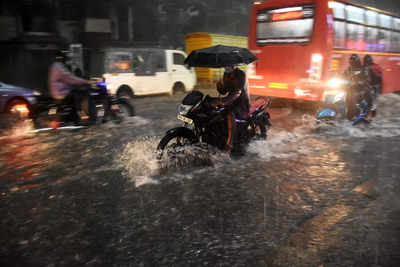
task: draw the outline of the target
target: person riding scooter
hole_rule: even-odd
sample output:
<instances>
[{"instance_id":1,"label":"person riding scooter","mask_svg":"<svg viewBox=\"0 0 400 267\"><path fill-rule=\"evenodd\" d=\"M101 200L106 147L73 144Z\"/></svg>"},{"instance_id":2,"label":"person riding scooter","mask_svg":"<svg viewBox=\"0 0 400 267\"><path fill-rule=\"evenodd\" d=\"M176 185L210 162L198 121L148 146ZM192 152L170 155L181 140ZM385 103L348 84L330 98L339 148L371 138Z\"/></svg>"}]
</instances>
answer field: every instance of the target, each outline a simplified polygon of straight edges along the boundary
<instances>
[{"instance_id":1,"label":"person riding scooter","mask_svg":"<svg viewBox=\"0 0 400 267\"><path fill-rule=\"evenodd\" d=\"M370 84L368 72L363 66L359 57L357 54L352 54L349 60L349 66L344 73L344 78L349 81L354 85L347 91L346 104L346 115L348 119L352 119L353 115L353 106L355 105L354 100L354 95L358 94L361 99L358 99L355 101L364 100L368 103L366 107L367 112L371 109L373 101L371 94L370 88Z\"/></svg>"},{"instance_id":2,"label":"person riding scooter","mask_svg":"<svg viewBox=\"0 0 400 267\"><path fill-rule=\"evenodd\" d=\"M71 101L72 105L74 109L73 113L75 118L75 121L78 125L80 122L80 117L78 113L81 107L81 99L87 95L87 90L80 88L85 85L96 84L96 81L90 81L77 77L68 70L65 64L67 59L65 54L63 51L59 51L56 53L55 62L49 67L49 90L52 97L54 99L57 101Z\"/></svg>"},{"instance_id":3,"label":"person riding scooter","mask_svg":"<svg viewBox=\"0 0 400 267\"><path fill-rule=\"evenodd\" d=\"M228 94L227 96L214 99L211 104L214 106L223 106L228 108L229 110L227 121L228 125L228 138L226 146L226 149L234 155L240 155L244 153L239 138L239 133L240 129L237 130L236 119L246 119L248 115L250 107L249 95L247 88L247 82L246 75L243 71L236 67L228 66L225 70L222 81L217 82L217 91L222 95Z\"/></svg>"}]
</instances>

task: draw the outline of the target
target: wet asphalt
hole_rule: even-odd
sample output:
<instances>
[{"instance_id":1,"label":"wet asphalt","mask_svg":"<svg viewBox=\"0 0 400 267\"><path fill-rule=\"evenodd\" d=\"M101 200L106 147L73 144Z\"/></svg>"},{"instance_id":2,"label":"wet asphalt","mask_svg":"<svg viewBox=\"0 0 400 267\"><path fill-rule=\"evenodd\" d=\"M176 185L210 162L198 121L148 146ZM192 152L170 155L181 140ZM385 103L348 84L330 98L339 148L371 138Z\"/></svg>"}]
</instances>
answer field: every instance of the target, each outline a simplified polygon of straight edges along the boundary
<instances>
[{"instance_id":1,"label":"wet asphalt","mask_svg":"<svg viewBox=\"0 0 400 267\"><path fill-rule=\"evenodd\" d=\"M172 97L166 96L143 97L135 99L137 116L119 125L109 123L75 131L60 131L31 134L29 122L2 130L0 144L0 266L290 266L400 266L400 145L399 95L388 95L380 97L378 118L370 125L362 125L356 128L343 121L335 125L316 124L311 110L297 105L276 105L271 109L272 127L267 141L255 141L250 144L244 157L237 160L222 152L212 151L202 160L193 160L178 168L160 169L155 156L155 148L165 131L180 124L176 119L176 110L182 95Z\"/></svg>"}]
</instances>

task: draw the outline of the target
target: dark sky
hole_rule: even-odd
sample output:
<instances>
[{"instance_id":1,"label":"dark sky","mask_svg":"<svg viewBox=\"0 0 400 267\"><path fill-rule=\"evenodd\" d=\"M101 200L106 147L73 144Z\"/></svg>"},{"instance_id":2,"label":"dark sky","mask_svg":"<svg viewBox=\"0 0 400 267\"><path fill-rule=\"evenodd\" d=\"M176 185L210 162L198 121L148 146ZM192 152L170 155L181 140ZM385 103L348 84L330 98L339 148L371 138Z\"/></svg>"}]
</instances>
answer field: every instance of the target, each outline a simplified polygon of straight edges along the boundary
<instances>
[{"instance_id":1,"label":"dark sky","mask_svg":"<svg viewBox=\"0 0 400 267\"><path fill-rule=\"evenodd\" d=\"M394 13L400 15L400 0L351 0L354 2L358 2L362 4L366 4L366 5L380 9Z\"/></svg>"}]
</instances>

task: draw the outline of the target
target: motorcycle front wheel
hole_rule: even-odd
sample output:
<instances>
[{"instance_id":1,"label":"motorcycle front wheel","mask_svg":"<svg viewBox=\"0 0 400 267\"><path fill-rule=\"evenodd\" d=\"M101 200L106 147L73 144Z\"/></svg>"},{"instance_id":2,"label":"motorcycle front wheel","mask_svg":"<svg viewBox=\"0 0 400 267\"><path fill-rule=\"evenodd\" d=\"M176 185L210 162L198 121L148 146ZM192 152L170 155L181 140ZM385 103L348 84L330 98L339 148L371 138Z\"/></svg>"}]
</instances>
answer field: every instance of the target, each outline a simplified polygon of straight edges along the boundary
<instances>
[{"instance_id":1,"label":"motorcycle front wheel","mask_svg":"<svg viewBox=\"0 0 400 267\"><path fill-rule=\"evenodd\" d=\"M209 157L203 156L202 150L198 150L197 146L193 146L198 140L190 130L186 130L188 131L180 132L178 131L169 133L161 139L158 145L157 150L157 158L159 162L160 169L165 170L169 169L182 168L195 165L209 164Z\"/></svg>"},{"instance_id":2,"label":"motorcycle front wheel","mask_svg":"<svg viewBox=\"0 0 400 267\"><path fill-rule=\"evenodd\" d=\"M187 148L194 143L192 138L188 135L186 135L182 133L176 132L172 132L163 137L159 143L157 147L158 154L158 158L160 159L164 156L167 156L169 158L175 158L179 156L185 152L185 148Z\"/></svg>"}]
</instances>

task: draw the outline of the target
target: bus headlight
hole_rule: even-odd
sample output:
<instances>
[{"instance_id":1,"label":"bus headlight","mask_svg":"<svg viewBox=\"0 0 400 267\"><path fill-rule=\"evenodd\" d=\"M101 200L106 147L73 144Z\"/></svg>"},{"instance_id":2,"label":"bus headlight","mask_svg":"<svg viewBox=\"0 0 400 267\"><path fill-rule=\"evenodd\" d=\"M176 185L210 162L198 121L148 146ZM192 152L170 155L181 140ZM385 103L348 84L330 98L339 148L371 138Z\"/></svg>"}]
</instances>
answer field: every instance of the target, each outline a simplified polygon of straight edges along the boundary
<instances>
[{"instance_id":1,"label":"bus headlight","mask_svg":"<svg viewBox=\"0 0 400 267\"><path fill-rule=\"evenodd\" d=\"M328 86L333 89L337 89L338 88L345 83L344 82L342 79L338 78L333 78L328 81Z\"/></svg>"}]
</instances>

